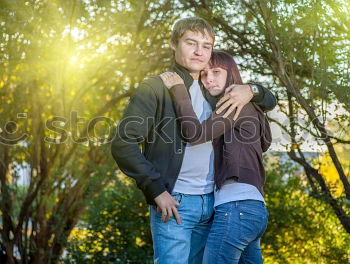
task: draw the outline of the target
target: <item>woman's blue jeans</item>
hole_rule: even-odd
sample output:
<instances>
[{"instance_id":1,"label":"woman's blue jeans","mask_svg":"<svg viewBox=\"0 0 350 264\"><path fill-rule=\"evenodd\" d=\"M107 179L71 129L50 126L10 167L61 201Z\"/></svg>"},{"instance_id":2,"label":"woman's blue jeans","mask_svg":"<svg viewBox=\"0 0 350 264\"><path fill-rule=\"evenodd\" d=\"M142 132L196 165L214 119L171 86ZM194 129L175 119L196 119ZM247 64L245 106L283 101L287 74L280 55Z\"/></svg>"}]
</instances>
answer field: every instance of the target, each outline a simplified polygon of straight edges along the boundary
<instances>
[{"instance_id":1,"label":"woman's blue jeans","mask_svg":"<svg viewBox=\"0 0 350 264\"><path fill-rule=\"evenodd\" d=\"M266 229L268 220L268 212L264 203L260 201L250 200L241 200L222 204L215 207L215 211L214 220L210 231L205 249L203 263L206 264L223 264L227 263L234 264L259 264L263 263L260 245L260 240Z\"/></svg>"}]
</instances>

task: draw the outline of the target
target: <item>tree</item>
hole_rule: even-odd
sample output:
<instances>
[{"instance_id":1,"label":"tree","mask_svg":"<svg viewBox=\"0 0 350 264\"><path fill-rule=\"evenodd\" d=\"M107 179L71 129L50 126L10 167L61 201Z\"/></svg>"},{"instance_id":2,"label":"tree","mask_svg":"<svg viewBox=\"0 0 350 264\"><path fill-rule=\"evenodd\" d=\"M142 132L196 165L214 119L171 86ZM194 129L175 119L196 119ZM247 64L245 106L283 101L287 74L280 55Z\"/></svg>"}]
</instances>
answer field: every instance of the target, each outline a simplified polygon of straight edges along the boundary
<instances>
[{"instance_id":1,"label":"tree","mask_svg":"<svg viewBox=\"0 0 350 264\"><path fill-rule=\"evenodd\" d=\"M318 263L322 264L335 263L348 263L350 259L350 236L345 232L337 216L334 214L331 206L314 196L310 194L305 175L301 172L301 166L293 161L287 160L275 154L268 157L265 163L268 168L267 173L267 179L265 187L265 198L269 214L269 221L267 230L262 239L262 250L265 264L281 263L306 264Z\"/></svg>"},{"instance_id":2,"label":"tree","mask_svg":"<svg viewBox=\"0 0 350 264\"><path fill-rule=\"evenodd\" d=\"M331 207L318 199L309 195L306 177L301 174L302 169L299 165L287 159L286 156L268 155L265 161L267 169L267 180L265 185L266 201L269 214L269 221L267 230L262 239L262 250L265 264L286 263L300 264L311 263L327 264L332 263L348 263L350 256L350 236L343 229L338 219L334 214ZM67 263L152 263L152 246L149 227L148 211L145 207L143 198L141 193L134 184L125 183L126 178L121 176L117 181L96 196L72 233L64 260Z\"/></svg>"},{"instance_id":3,"label":"tree","mask_svg":"<svg viewBox=\"0 0 350 264\"><path fill-rule=\"evenodd\" d=\"M241 67L254 73L256 78L263 76L268 79L268 84L273 87L281 100L279 110L286 115L288 122L272 121L278 124L290 138L288 149L290 158L303 166L313 193L321 199L330 204L345 230L350 234L350 217L349 213L350 187L349 178L334 146L336 144L350 144L349 140L342 133L348 124L349 116L349 101L350 95L348 87L350 83L349 70L349 33L346 29L349 24L350 7L348 1L342 1L312 0L300 2L294 2L282 0L275 1L243 1L181 1L187 8L194 8L196 14L208 20L221 32L220 37L224 47L236 56L241 56ZM340 198L333 196L323 174L319 170L319 164L312 164L306 159L300 146L306 135L326 149L342 185L344 190ZM334 134L327 122L329 118L336 119L339 129ZM340 106L344 111L334 111ZM227 9L228 5L236 8ZM337 107L332 111L332 105Z\"/></svg>"},{"instance_id":4,"label":"tree","mask_svg":"<svg viewBox=\"0 0 350 264\"><path fill-rule=\"evenodd\" d=\"M1 210L0 231L0 256L8 263L56 263L66 246L68 237L93 195L100 192L116 175L115 165L111 158L108 144L113 136L114 126L121 114L129 97L144 77L164 69L170 62L171 52L165 48L169 33L168 26L176 17L169 3L160 3L133 1L51 1L47 0L33 1L13 1L7 0L0 3L1 22L0 67L0 93L1 99L0 114L1 135L0 154L0 206Z\"/></svg>"},{"instance_id":5,"label":"tree","mask_svg":"<svg viewBox=\"0 0 350 264\"><path fill-rule=\"evenodd\" d=\"M153 263L153 253L151 235L149 228L149 213L148 208L145 204L143 195L129 179L121 176L117 181L109 186L94 199L92 200L79 225L72 233L70 241L65 259L66 263Z\"/></svg>"}]
</instances>

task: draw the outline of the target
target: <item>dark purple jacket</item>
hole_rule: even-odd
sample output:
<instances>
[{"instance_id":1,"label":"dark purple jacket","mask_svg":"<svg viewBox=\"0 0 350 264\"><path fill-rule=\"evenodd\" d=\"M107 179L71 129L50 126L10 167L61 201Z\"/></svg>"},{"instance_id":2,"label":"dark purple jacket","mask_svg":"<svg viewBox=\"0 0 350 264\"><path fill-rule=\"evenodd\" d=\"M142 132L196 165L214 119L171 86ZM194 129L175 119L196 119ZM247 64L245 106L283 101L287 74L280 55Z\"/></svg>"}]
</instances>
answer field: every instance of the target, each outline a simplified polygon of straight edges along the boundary
<instances>
[{"instance_id":1,"label":"dark purple jacket","mask_svg":"<svg viewBox=\"0 0 350 264\"><path fill-rule=\"evenodd\" d=\"M198 119L193 109L188 91L184 85L175 85L170 89L173 97L174 107L180 122L181 131L185 139L193 145L201 144L207 141L213 140L213 144L215 156L215 174L214 178L217 189L221 188L227 178L233 178L239 182L254 185L264 195L263 187L265 182L265 172L263 164L262 153L267 150L271 142L271 133L268 122L263 112L258 106L253 103L249 103L244 106L236 121L232 120L234 113L232 113L226 118L222 117L223 113L219 115L214 111L210 117L201 124Z\"/></svg>"}]
</instances>

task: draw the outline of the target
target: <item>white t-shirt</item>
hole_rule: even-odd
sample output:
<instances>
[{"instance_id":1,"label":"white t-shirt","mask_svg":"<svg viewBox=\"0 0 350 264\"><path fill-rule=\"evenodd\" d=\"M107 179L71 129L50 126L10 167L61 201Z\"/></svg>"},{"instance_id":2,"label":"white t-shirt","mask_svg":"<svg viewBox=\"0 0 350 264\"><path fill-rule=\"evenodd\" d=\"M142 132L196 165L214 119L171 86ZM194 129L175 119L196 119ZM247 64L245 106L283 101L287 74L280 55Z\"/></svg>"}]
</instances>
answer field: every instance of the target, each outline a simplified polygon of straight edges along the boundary
<instances>
[{"instance_id":1,"label":"white t-shirt","mask_svg":"<svg viewBox=\"0 0 350 264\"><path fill-rule=\"evenodd\" d=\"M214 188L214 154L212 142L210 141L205 143L193 146L189 143L187 143L185 150L183 161L180 172L173 191L186 194L198 195L213 192ZM191 96L191 100L194 111L196 114L198 119L202 122L211 116L212 110L210 104L205 99L202 93L198 80L195 80L189 90Z\"/></svg>"}]
</instances>

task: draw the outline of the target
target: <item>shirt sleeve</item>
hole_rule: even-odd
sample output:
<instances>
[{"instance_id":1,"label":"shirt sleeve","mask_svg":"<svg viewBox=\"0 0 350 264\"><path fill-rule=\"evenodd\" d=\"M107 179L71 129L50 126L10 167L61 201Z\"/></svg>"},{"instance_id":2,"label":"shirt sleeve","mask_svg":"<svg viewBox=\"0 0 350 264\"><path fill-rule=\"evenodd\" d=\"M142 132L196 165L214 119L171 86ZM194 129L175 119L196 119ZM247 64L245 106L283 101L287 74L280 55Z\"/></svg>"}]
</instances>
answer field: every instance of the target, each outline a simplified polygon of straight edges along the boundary
<instances>
[{"instance_id":1,"label":"shirt sleeve","mask_svg":"<svg viewBox=\"0 0 350 264\"><path fill-rule=\"evenodd\" d=\"M145 83L141 83L131 100L126 110L122 119L118 124L115 137L111 145L111 151L113 156L121 171L136 181L138 187L142 190L146 197L153 199L166 190L165 186L160 174L151 162L147 160L140 150L139 145L143 140L146 140L148 135L154 124L151 122L152 118L148 117L155 117L157 108L157 100L155 92L149 84Z\"/></svg>"},{"instance_id":2,"label":"shirt sleeve","mask_svg":"<svg viewBox=\"0 0 350 264\"><path fill-rule=\"evenodd\" d=\"M234 111L226 118L223 117L224 113L216 114L217 107L213 112L209 118L200 123L194 111L188 92L186 88L183 84L179 84L174 86L170 89L174 104L175 109L181 129L182 134L187 142L191 143L193 145L201 144L205 142L210 141L222 135L227 131L235 126L240 121L234 121L233 118L235 111ZM246 116L250 115L250 109L246 104L242 109L238 119L241 120Z\"/></svg>"}]
</instances>

